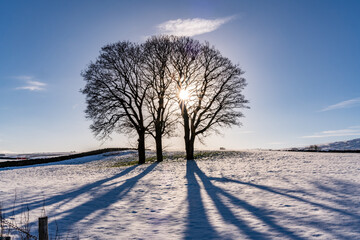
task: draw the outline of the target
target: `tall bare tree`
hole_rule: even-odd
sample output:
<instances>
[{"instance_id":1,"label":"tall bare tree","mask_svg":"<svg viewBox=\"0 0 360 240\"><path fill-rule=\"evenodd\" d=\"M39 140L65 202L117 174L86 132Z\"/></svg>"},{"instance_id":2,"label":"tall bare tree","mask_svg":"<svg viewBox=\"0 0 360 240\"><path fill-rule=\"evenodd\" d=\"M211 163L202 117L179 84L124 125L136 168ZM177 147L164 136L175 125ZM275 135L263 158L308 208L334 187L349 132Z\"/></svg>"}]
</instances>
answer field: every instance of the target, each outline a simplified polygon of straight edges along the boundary
<instances>
[{"instance_id":1,"label":"tall bare tree","mask_svg":"<svg viewBox=\"0 0 360 240\"><path fill-rule=\"evenodd\" d=\"M183 120L185 145L186 149L186 156L188 160L194 159L194 144L196 137L203 137L213 132L218 132L218 127L229 127L235 125L241 125L239 118L244 115L240 110L247 107L245 104L249 102L243 96L242 91L246 85L246 81L242 76L243 72L239 66L235 65L228 59L222 56L220 52L213 47L210 47L208 43L201 44L197 41L190 38L184 37L175 38L171 37L175 43L174 52L172 59L172 66L174 66L174 71L172 77L176 83L178 90L179 96L178 100ZM183 96L185 91L187 97L181 97L181 92Z\"/></svg>"},{"instance_id":2,"label":"tall bare tree","mask_svg":"<svg viewBox=\"0 0 360 240\"><path fill-rule=\"evenodd\" d=\"M178 119L174 116L174 112L180 110L184 132L187 159L194 159L194 141L213 132L218 132L218 127L228 127L241 124L239 118L243 116L241 109L247 107L242 91L246 84L242 70L228 59L222 56L220 52L207 43L203 44L196 40L186 37L161 36L150 38L141 46L127 42L120 42L103 47L100 55L95 63L91 63L82 74L87 83L82 92L86 95L87 107L86 111L87 117L93 120L91 128L95 134L101 138L108 137L114 130L125 133L136 132L138 136L139 163L145 163L145 134L149 134L154 137L156 144L157 161L163 161L163 151L162 140L163 136L170 136L174 131Z\"/></svg>"},{"instance_id":3,"label":"tall bare tree","mask_svg":"<svg viewBox=\"0 0 360 240\"><path fill-rule=\"evenodd\" d=\"M148 129L149 134L153 136L155 140L156 146L157 161L159 162L163 161L163 147L162 140L163 136L169 136L172 134L176 120L173 116L176 109L173 105L172 91L174 93L174 87L172 79L168 76L171 74L170 61L173 50L173 44L168 37L161 36L159 37L150 37L143 45L145 59L143 68L145 73L146 82L148 82L149 88L146 94L146 98L147 108L152 119L152 124Z\"/></svg>"},{"instance_id":4,"label":"tall bare tree","mask_svg":"<svg viewBox=\"0 0 360 240\"><path fill-rule=\"evenodd\" d=\"M145 111L145 99L149 86L144 80L142 67L143 61L143 51L141 47L135 44L128 42L119 42L114 44L110 44L102 48L100 55L95 62L90 64L85 71L82 72L82 76L87 83L82 93L86 95L86 104L87 102L86 117L94 121L90 127L96 136L103 138L109 137L110 134L115 131L122 133L127 133L136 132L138 136L138 144L139 164L145 163L145 135L150 122Z\"/></svg>"}]
</instances>

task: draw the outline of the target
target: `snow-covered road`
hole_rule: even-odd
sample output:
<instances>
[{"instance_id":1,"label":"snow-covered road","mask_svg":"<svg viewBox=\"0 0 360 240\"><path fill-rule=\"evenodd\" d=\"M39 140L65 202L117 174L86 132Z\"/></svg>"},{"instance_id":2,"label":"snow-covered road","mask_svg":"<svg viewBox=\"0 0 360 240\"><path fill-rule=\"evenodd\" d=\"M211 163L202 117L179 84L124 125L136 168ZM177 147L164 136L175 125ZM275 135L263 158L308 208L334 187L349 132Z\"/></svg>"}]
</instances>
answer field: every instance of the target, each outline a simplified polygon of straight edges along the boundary
<instances>
[{"instance_id":1,"label":"snow-covered road","mask_svg":"<svg viewBox=\"0 0 360 240\"><path fill-rule=\"evenodd\" d=\"M51 164L7 169L0 169L0 199L3 209L8 217L15 213L18 220L26 204L30 209L30 219L33 224L33 233L36 234L36 221L42 214L44 207L50 222L50 232L53 237L57 226L62 236L77 236L81 239L360 239L360 154L278 152L262 151L245 151L247 152L223 153L217 157L195 161L166 161L162 163L127 167L110 167L116 161L134 155L131 151L118 156L105 156L101 155L86 157L80 160L71 160ZM14 207L15 192L17 202Z\"/></svg>"}]
</instances>

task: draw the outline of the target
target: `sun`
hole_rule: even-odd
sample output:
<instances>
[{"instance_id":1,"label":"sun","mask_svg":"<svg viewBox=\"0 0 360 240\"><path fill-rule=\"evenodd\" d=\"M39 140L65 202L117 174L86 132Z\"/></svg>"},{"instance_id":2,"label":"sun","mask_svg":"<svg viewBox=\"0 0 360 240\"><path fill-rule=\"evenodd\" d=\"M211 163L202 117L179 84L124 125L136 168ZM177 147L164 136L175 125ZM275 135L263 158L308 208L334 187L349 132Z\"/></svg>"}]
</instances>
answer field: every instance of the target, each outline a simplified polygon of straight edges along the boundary
<instances>
[{"instance_id":1,"label":"sun","mask_svg":"<svg viewBox=\"0 0 360 240\"><path fill-rule=\"evenodd\" d=\"M189 99L189 92L185 89L181 89L179 93L179 97L181 100L185 100Z\"/></svg>"}]
</instances>

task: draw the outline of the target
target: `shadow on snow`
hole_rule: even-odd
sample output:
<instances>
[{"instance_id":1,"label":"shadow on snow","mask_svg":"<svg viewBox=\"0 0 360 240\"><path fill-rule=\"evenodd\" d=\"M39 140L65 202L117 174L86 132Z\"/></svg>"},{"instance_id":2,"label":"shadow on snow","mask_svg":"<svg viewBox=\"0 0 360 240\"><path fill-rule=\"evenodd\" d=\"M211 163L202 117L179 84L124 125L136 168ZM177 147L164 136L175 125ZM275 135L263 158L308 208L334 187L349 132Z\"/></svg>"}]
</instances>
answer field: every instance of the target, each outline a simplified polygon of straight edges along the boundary
<instances>
[{"instance_id":1,"label":"shadow on snow","mask_svg":"<svg viewBox=\"0 0 360 240\"><path fill-rule=\"evenodd\" d=\"M113 180L121 177L127 174L139 166L135 165L127 168L111 177L104 179L99 180L92 183L87 184L79 188L65 192L62 192L49 198L44 198L39 195L38 200L26 204L16 205L15 207L11 206L2 210L4 211L8 211L8 214L17 214L22 213L23 209L27 207L30 209L34 209L53 205L54 204L59 204L64 205L77 197L90 191L95 191L101 188L104 184Z\"/></svg>"},{"instance_id":2,"label":"shadow on snow","mask_svg":"<svg viewBox=\"0 0 360 240\"><path fill-rule=\"evenodd\" d=\"M50 217L57 220L49 222L49 229L56 229L58 224L60 223L61 231L65 230L61 226L67 226L67 229L71 229L75 224L96 212L94 219L95 218L100 215L106 214L107 208L114 203L120 200L127 195L132 188L136 185L138 181L152 171L156 167L157 163L153 163L145 168L145 169L135 176L124 180L122 184L104 192L102 187L107 186L116 185L117 183L106 184L112 181L124 176L132 171L140 165L131 166L125 169L121 172L111 177L88 184L74 190L68 191L64 193L60 193L45 200L39 198L39 199L28 204L24 204L2 210L8 211L7 216L19 214L24 212L26 208L33 209L54 205L62 206L65 205L71 201L76 201L76 198L84 194L94 193L93 197L84 203L67 210L58 214L50 214ZM61 218L55 218L60 215L61 213ZM101 192L100 194L96 194L97 191ZM91 220L95 224L96 221ZM30 224L35 225L35 222Z\"/></svg>"},{"instance_id":3,"label":"shadow on snow","mask_svg":"<svg viewBox=\"0 0 360 240\"><path fill-rule=\"evenodd\" d=\"M241 199L213 184L212 181L219 182L237 184L259 189L267 193L274 194L279 197L283 197L331 212L351 219L351 224L342 224L353 233L359 232L360 220L360 216L354 213L338 208L306 199L286 192L286 191L257 184L239 181L226 178L219 178L207 177L194 160L187 162L186 176L188 183L188 203L189 207L185 232L185 239L222 239L211 224L200 193L200 184L196 177L197 175L204 187L205 191L212 201L221 217L226 223L234 226L249 239L269 239L272 237L267 234L256 230L240 217L235 215L230 207L226 205L223 199L226 199L236 207L244 210L260 221L279 236L288 239L300 240L305 238L297 234L287 227L279 224L273 219L269 213L271 209L260 208L249 203ZM306 220L293 216L289 216L278 211L274 213L289 220L295 221L293 223L303 226L314 227L320 230L327 232L335 237L343 239L349 239L349 237L335 231L329 225L325 220L323 222L316 219L312 219L310 215ZM352 184L352 189L356 186ZM345 188L349 189L348 184Z\"/></svg>"},{"instance_id":4,"label":"shadow on snow","mask_svg":"<svg viewBox=\"0 0 360 240\"><path fill-rule=\"evenodd\" d=\"M234 213L232 208L239 208L249 213L278 236L289 239L298 240L305 239L289 228L276 222L271 215L275 214L282 218L287 219L296 225L315 228L328 233L332 236L341 239L352 239L336 231L336 227L341 227L354 234L360 233L360 216L354 211L345 210L354 207L358 209L360 204L347 199L347 195L352 196L360 194L358 184L329 179L329 184L312 183L316 191L328 193L327 199L320 199L313 192L309 193L303 190L283 189L226 178L208 177L198 166L196 161L187 161L186 169L188 210L184 235L184 239L224 239L211 223L209 213L204 205L201 193L202 187L213 203L217 211L226 224L233 226L249 239L270 239L269 234L258 230L251 226L249 222ZM156 167L157 162L148 166L135 176L122 180L125 181L118 186L107 189L103 186L111 186L119 183L108 183L124 176L139 166L129 167L111 177L94 182L73 190L58 194L46 200L45 205L64 205L84 194L95 193L91 198L84 203L61 213L61 217L57 220L70 227L91 215L92 220L98 216L107 214L111 205L123 199L141 179L152 171ZM331 214L336 214L343 218L348 218L347 222L337 224L335 228L325 220L317 219L311 217L305 218L298 217L288 213L255 206L244 200L213 184L213 182L230 183L258 189L267 194L271 194L326 211ZM44 204L44 200L39 199L27 205L30 209L41 208ZM12 213L17 214L23 212L23 206L18 206ZM341 207L336 207L322 203L324 201L333 202ZM225 203L224 199L231 203L231 207ZM318 201L310 200L315 197ZM295 195L300 192L302 196ZM3 210L11 211L10 208Z\"/></svg>"},{"instance_id":5,"label":"shadow on snow","mask_svg":"<svg viewBox=\"0 0 360 240\"><path fill-rule=\"evenodd\" d=\"M98 195L84 203L78 206L68 210L61 213L63 215L58 221L62 221L68 226L72 226L94 213L96 212L96 216L92 216L92 220L93 224L96 224L96 221L93 221L98 216L106 215L109 206L117 202L122 200L131 190L137 183L138 181L149 173L156 167L157 163L153 163L137 175L133 177L126 179L122 184L111 189L102 194ZM123 175L126 174L125 171L129 172L138 166L134 166L128 168L119 174ZM115 176L111 178L114 179L121 176Z\"/></svg>"}]
</instances>

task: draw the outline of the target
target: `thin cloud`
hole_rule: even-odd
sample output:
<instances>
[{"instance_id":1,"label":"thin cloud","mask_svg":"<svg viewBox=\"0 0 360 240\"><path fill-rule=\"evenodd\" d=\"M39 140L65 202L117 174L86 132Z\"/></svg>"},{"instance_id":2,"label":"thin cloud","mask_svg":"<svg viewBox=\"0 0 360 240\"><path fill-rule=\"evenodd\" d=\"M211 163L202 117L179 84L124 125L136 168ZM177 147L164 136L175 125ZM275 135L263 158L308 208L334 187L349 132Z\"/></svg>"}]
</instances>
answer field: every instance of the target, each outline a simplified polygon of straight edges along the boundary
<instances>
[{"instance_id":1,"label":"thin cloud","mask_svg":"<svg viewBox=\"0 0 360 240\"><path fill-rule=\"evenodd\" d=\"M322 138L333 137L352 136L360 136L360 128L356 127L349 127L351 128L336 130L332 130L324 131L307 136L303 136L302 138Z\"/></svg>"},{"instance_id":2,"label":"thin cloud","mask_svg":"<svg viewBox=\"0 0 360 240\"><path fill-rule=\"evenodd\" d=\"M234 19L236 16L229 16L231 17L220 18L211 20L211 19L196 18L190 19L184 19L170 20L160 24L157 27L160 33L163 34L179 36L193 36L202 34L214 31L224 24Z\"/></svg>"},{"instance_id":3,"label":"thin cloud","mask_svg":"<svg viewBox=\"0 0 360 240\"><path fill-rule=\"evenodd\" d=\"M346 108L350 108L360 106L360 98L356 98L348 100L332 105L331 105L321 110L322 111L328 111L333 110Z\"/></svg>"},{"instance_id":4,"label":"thin cloud","mask_svg":"<svg viewBox=\"0 0 360 240\"><path fill-rule=\"evenodd\" d=\"M42 91L47 89L45 88L47 84L42 82L33 80L35 78L31 76L17 76L13 78L26 81L26 85L19 87L15 88L18 90L22 90L37 91Z\"/></svg>"},{"instance_id":5,"label":"thin cloud","mask_svg":"<svg viewBox=\"0 0 360 240\"><path fill-rule=\"evenodd\" d=\"M33 76L23 75L19 75L21 76L16 76L12 77L12 78L20 80L30 81L35 78Z\"/></svg>"}]
</instances>

